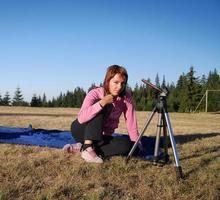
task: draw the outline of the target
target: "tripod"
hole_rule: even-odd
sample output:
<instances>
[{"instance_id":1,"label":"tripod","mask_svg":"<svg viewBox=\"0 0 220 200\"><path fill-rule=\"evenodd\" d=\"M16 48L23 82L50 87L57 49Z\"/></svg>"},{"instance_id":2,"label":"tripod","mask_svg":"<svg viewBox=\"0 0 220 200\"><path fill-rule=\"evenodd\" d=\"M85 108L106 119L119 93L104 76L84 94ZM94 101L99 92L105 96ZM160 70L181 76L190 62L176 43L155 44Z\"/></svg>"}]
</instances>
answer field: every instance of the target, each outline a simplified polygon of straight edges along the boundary
<instances>
[{"instance_id":1,"label":"tripod","mask_svg":"<svg viewBox=\"0 0 220 200\"><path fill-rule=\"evenodd\" d=\"M142 81L159 92L159 96L158 97L157 102L149 116L145 123L144 127L141 132L137 140L133 146L126 159L126 162L128 162L136 148L144 133L151 121L156 112L158 113L158 119L156 137L153 160L154 164L157 164L159 161L159 147L161 135L162 130L163 130L164 142L164 160L166 164L169 160L168 150L167 139L167 129L168 131L170 140L174 157L175 161L175 167L177 178L183 178L182 168L181 168L179 160L175 142L171 125L167 109L167 103L166 99L168 92L167 90L158 88L154 85L147 81L143 79Z\"/></svg>"}]
</instances>

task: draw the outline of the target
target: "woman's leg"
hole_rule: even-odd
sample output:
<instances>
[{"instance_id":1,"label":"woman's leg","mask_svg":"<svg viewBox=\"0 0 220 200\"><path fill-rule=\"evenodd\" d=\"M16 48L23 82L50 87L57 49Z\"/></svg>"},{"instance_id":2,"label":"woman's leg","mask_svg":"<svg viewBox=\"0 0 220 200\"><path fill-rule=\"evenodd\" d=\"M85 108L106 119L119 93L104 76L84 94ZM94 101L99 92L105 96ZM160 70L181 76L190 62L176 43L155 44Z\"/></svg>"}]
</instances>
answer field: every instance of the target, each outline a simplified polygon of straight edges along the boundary
<instances>
[{"instance_id":1,"label":"woman's leg","mask_svg":"<svg viewBox=\"0 0 220 200\"><path fill-rule=\"evenodd\" d=\"M133 144L130 140L129 138L123 137L118 137L108 136L104 135L103 138L103 143L99 142L96 147L97 150L96 151L104 157L106 157L116 155L128 155L128 154L131 149Z\"/></svg>"},{"instance_id":2,"label":"woman's leg","mask_svg":"<svg viewBox=\"0 0 220 200\"><path fill-rule=\"evenodd\" d=\"M102 126L100 125L103 117L100 113L100 115L96 117L88 123L80 124L77 119L73 122L71 126L71 130L72 134L76 141L81 143L84 144L85 139L93 139L93 142L95 142L95 150L98 155L102 155L102 157L106 157L116 155L128 155L128 154L134 143L129 140L128 138L124 137L116 137L104 135L102 135ZM139 153L138 152L138 147L134 153L135 154ZM99 136L95 130L99 130ZM92 135L89 134L92 133ZM86 126L89 125L88 127Z\"/></svg>"},{"instance_id":3,"label":"woman's leg","mask_svg":"<svg viewBox=\"0 0 220 200\"><path fill-rule=\"evenodd\" d=\"M97 115L87 123L80 124L77 119L71 124L71 132L76 141L82 143L87 140L94 141L102 141L103 137L102 133L103 131L103 124L104 114L102 113L100 113Z\"/></svg>"},{"instance_id":4,"label":"woman's leg","mask_svg":"<svg viewBox=\"0 0 220 200\"><path fill-rule=\"evenodd\" d=\"M97 156L97 152L95 151L94 144L97 141L101 141L102 139L102 124L103 118L102 114L98 114L98 115L88 122L83 124L80 124L77 119L71 124L71 130L73 137L77 140L75 141L79 142L83 144L81 151L81 156L86 162L101 163L104 161L99 157Z\"/></svg>"},{"instance_id":5,"label":"woman's leg","mask_svg":"<svg viewBox=\"0 0 220 200\"><path fill-rule=\"evenodd\" d=\"M83 124L80 124L77 119L72 123L71 127L71 131L73 135L73 136L76 140L77 141L83 144L81 151L81 156L86 162L101 163L104 161L99 157L97 156L97 152L95 151L95 147L97 142L102 142L103 138L103 122L105 114L104 112L100 112L100 113L95 116L95 117L88 122Z\"/></svg>"},{"instance_id":6,"label":"woman's leg","mask_svg":"<svg viewBox=\"0 0 220 200\"><path fill-rule=\"evenodd\" d=\"M77 141L75 142L79 142L83 144L84 142L84 133L86 125L87 124L80 124L77 119L73 121L71 125L71 131L73 138Z\"/></svg>"}]
</instances>

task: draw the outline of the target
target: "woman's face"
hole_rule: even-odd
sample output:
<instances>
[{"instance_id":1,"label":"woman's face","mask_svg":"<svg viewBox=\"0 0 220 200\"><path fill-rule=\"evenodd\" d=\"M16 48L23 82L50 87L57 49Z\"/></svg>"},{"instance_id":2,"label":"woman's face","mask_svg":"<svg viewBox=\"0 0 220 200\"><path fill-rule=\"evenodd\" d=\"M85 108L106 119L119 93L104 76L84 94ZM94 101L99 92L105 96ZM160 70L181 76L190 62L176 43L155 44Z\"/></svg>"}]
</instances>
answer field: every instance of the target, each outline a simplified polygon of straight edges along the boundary
<instances>
[{"instance_id":1,"label":"woman's face","mask_svg":"<svg viewBox=\"0 0 220 200\"><path fill-rule=\"evenodd\" d=\"M116 74L111 80L110 78L109 86L109 90L110 94L112 94L114 96L118 96L123 90L125 86L125 81L123 77L119 74Z\"/></svg>"}]
</instances>

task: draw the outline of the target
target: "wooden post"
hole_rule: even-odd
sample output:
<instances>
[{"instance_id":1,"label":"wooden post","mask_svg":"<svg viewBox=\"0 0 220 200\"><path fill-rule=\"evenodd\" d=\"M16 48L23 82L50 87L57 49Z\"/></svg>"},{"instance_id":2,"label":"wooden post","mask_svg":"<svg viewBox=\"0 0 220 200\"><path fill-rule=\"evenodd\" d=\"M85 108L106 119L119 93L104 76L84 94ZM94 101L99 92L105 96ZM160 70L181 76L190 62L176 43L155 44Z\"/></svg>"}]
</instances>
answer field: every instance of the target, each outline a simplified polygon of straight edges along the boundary
<instances>
[{"instance_id":1,"label":"wooden post","mask_svg":"<svg viewBox=\"0 0 220 200\"><path fill-rule=\"evenodd\" d=\"M207 114L208 108L208 90L206 90L206 106L205 111Z\"/></svg>"},{"instance_id":2,"label":"wooden post","mask_svg":"<svg viewBox=\"0 0 220 200\"><path fill-rule=\"evenodd\" d=\"M208 93L209 91L214 92L220 92L220 90L206 90L206 91L203 96L196 108L194 112L196 112L196 111L200 105L202 101L204 98L205 96L206 98L205 102L206 100L205 105L205 112L208 112Z\"/></svg>"}]
</instances>

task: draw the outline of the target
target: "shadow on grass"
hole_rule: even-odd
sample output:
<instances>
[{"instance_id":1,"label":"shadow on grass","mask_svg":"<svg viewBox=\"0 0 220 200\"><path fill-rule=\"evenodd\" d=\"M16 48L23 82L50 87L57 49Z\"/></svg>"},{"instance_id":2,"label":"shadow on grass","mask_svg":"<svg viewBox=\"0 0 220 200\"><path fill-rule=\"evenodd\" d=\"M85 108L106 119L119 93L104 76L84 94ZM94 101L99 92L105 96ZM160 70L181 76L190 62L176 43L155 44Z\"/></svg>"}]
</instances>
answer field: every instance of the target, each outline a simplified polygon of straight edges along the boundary
<instances>
[{"instance_id":1,"label":"shadow on grass","mask_svg":"<svg viewBox=\"0 0 220 200\"><path fill-rule=\"evenodd\" d=\"M184 157L183 155L181 158L181 160L185 160L194 158L204 156L204 155L214 153L219 151L219 148L220 146L214 146L207 148L203 149L199 150L201 151L195 152L191 155L187 156Z\"/></svg>"},{"instance_id":2,"label":"shadow on grass","mask_svg":"<svg viewBox=\"0 0 220 200\"><path fill-rule=\"evenodd\" d=\"M218 155L212 155L214 156L210 156L209 158L202 159L199 165L200 166L197 166L190 170L184 173L184 178L188 178L191 174L194 174L199 171L199 170L204 168L205 167L206 167L211 163L217 160L217 158L218 160L220 156ZM205 154L201 155L199 156L205 156L203 155ZM213 152L215 152L214 150ZM193 157L195 157L194 155ZM210 152L209 153L210 155Z\"/></svg>"},{"instance_id":3,"label":"shadow on grass","mask_svg":"<svg viewBox=\"0 0 220 200\"><path fill-rule=\"evenodd\" d=\"M214 133L198 133L194 134L178 135L174 136L175 138L176 143L178 144L182 144L194 141L198 139L202 139L209 138L213 137L220 136L220 133L216 133L218 132Z\"/></svg>"},{"instance_id":4,"label":"shadow on grass","mask_svg":"<svg viewBox=\"0 0 220 200\"><path fill-rule=\"evenodd\" d=\"M190 154L192 155L182 156L180 159L181 161L190 159L199 158L200 156L201 162L200 160L199 166L196 166L192 169L183 174L186 179L187 178L192 174L196 173L198 170L207 166L211 163L217 161L215 160L219 158L219 155L216 155L216 152L218 152L220 148L220 145L218 144L214 144L216 145L208 146L203 146ZM200 140L215 137L220 136L220 133L207 133L203 134L197 133L198 134L184 135L179 135L175 136L176 143L178 144L182 144L195 141L196 140Z\"/></svg>"}]
</instances>

